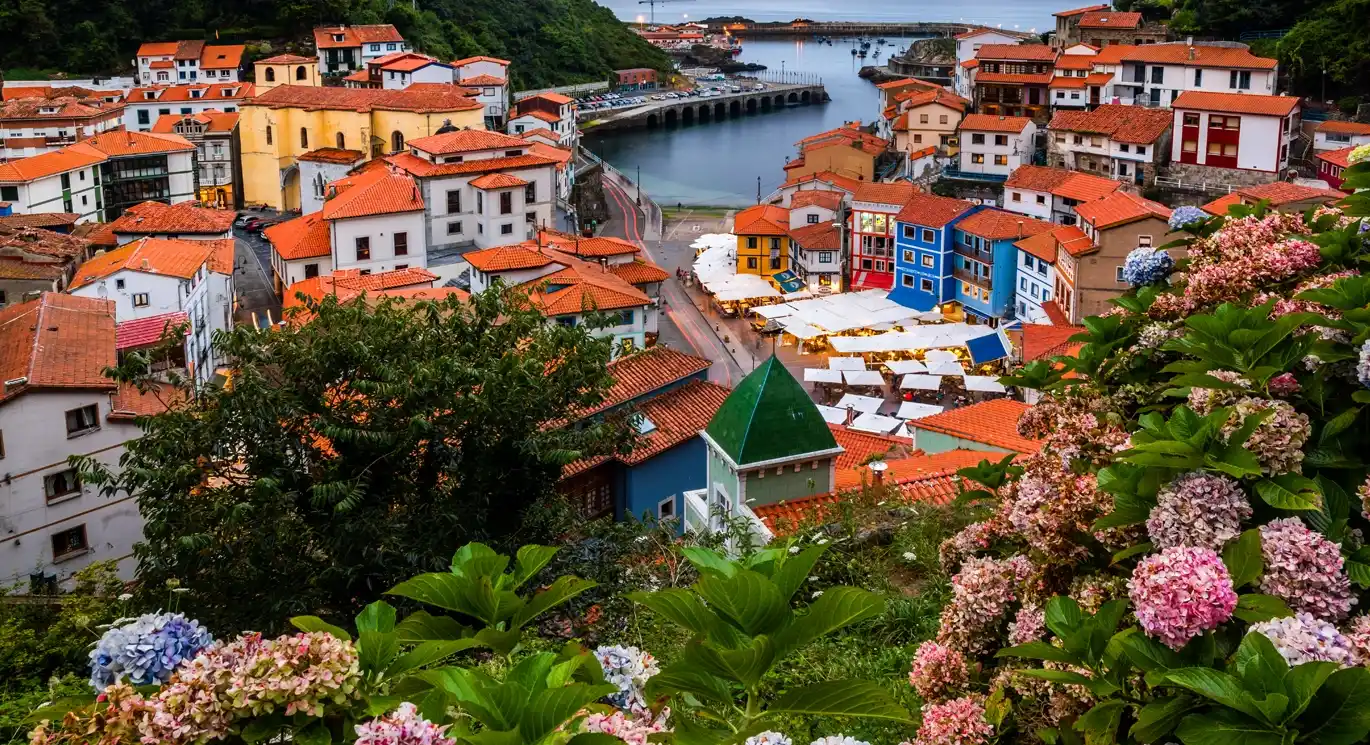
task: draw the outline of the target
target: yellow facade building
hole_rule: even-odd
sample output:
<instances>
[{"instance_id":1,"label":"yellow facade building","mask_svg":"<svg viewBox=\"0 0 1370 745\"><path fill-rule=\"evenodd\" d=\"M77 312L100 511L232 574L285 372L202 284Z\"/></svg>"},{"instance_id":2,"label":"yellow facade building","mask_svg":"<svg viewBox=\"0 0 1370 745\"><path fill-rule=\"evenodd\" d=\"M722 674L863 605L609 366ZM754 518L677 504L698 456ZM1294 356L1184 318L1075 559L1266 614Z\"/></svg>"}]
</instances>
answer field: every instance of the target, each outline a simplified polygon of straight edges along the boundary
<instances>
[{"instance_id":1,"label":"yellow facade building","mask_svg":"<svg viewBox=\"0 0 1370 745\"><path fill-rule=\"evenodd\" d=\"M865 132L853 125L848 125L803 139L798 144L800 155L787 163L784 167L787 182L824 172L834 173L844 177L867 181L877 180L876 175L877 160L889 147L888 141Z\"/></svg>"},{"instance_id":2,"label":"yellow facade building","mask_svg":"<svg viewBox=\"0 0 1370 745\"><path fill-rule=\"evenodd\" d=\"M291 54L282 54L254 61L254 79L257 93L260 94L279 86L286 85L317 87L321 85L317 57L309 57Z\"/></svg>"},{"instance_id":3,"label":"yellow facade building","mask_svg":"<svg viewBox=\"0 0 1370 745\"><path fill-rule=\"evenodd\" d=\"M734 219L734 234L737 240L737 274L751 274L760 276L775 284L774 275L793 269L791 240L789 233L789 210L771 205L758 205L737 213Z\"/></svg>"},{"instance_id":4,"label":"yellow facade building","mask_svg":"<svg viewBox=\"0 0 1370 745\"><path fill-rule=\"evenodd\" d=\"M321 147L363 151L368 159L406 151L407 141L436 134L441 128L484 129L484 105L451 84L414 84L403 90L363 89L282 85L242 104L239 125L245 206L294 211L301 206L298 157Z\"/></svg>"}]
</instances>

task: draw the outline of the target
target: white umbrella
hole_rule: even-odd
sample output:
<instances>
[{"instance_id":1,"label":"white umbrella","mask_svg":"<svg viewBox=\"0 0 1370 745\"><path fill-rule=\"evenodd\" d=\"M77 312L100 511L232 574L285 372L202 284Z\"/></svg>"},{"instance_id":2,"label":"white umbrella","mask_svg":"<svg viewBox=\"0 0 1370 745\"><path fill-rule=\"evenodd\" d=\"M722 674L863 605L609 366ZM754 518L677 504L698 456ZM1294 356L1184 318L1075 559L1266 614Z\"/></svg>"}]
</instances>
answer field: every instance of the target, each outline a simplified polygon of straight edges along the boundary
<instances>
[{"instance_id":1,"label":"white umbrella","mask_svg":"<svg viewBox=\"0 0 1370 745\"><path fill-rule=\"evenodd\" d=\"M837 403L836 408L844 410L850 407L861 413L876 413L884 402L881 398L872 397L853 394L846 394Z\"/></svg>"},{"instance_id":2,"label":"white umbrella","mask_svg":"<svg viewBox=\"0 0 1370 745\"><path fill-rule=\"evenodd\" d=\"M883 415L867 413L863 413L854 419L849 428L853 430L863 431L881 434L888 434L899 428L904 423L899 419Z\"/></svg>"},{"instance_id":3,"label":"white umbrella","mask_svg":"<svg viewBox=\"0 0 1370 745\"><path fill-rule=\"evenodd\" d=\"M997 378L990 376L976 376L968 375L963 378L967 391L1005 393L1007 388L998 382Z\"/></svg>"},{"instance_id":4,"label":"white umbrella","mask_svg":"<svg viewBox=\"0 0 1370 745\"><path fill-rule=\"evenodd\" d=\"M843 371L843 375L846 381L847 385L856 386L882 386L884 383L883 377L878 372L869 370L861 370L859 371Z\"/></svg>"},{"instance_id":5,"label":"white umbrella","mask_svg":"<svg viewBox=\"0 0 1370 745\"><path fill-rule=\"evenodd\" d=\"M940 389L942 378L936 375L922 374L910 374L905 375L901 383L901 389L912 389L936 391Z\"/></svg>"},{"instance_id":6,"label":"white umbrella","mask_svg":"<svg viewBox=\"0 0 1370 745\"><path fill-rule=\"evenodd\" d=\"M944 407L935 405L912 402L902 402L896 416L901 419L916 419L944 412Z\"/></svg>"},{"instance_id":7,"label":"white umbrella","mask_svg":"<svg viewBox=\"0 0 1370 745\"><path fill-rule=\"evenodd\" d=\"M929 364L928 368L929 374L944 376L962 376L966 373L960 362L955 360L944 360Z\"/></svg>"},{"instance_id":8,"label":"white umbrella","mask_svg":"<svg viewBox=\"0 0 1370 745\"><path fill-rule=\"evenodd\" d=\"M886 368L898 375L903 375L917 373L927 373L927 368L923 363L916 360L898 360L883 363Z\"/></svg>"},{"instance_id":9,"label":"white umbrella","mask_svg":"<svg viewBox=\"0 0 1370 745\"><path fill-rule=\"evenodd\" d=\"M860 358L850 357L834 357L828 359L828 365L830 370L853 371L866 370L866 364L864 360Z\"/></svg>"},{"instance_id":10,"label":"white umbrella","mask_svg":"<svg viewBox=\"0 0 1370 745\"><path fill-rule=\"evenodd\" d=\"M817 405L817 408L824 419L826 423L840 425L845 424L847 416L846 410L824 405Z\"/></svg>"},{"instance_id":11,"label":"white umbrella","mask_svg":"<svg viewBox=\"0 0 1370 745\"><path fill-rule=\"evenodd\" d=\"M804 369L804 382L810 382L840 384L844 381L841 371L825 369Z\"/></svg>"}]
</instances>

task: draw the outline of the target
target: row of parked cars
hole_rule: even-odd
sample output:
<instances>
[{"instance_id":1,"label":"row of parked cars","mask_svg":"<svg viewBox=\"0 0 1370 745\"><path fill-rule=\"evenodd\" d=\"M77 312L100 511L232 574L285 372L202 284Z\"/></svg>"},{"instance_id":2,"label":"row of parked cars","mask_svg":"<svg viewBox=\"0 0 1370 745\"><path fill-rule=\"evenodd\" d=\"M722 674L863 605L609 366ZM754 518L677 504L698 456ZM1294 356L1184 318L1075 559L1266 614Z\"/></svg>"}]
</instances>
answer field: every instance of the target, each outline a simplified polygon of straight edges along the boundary
<instances>
[{"instance_id":1,"label":"row of parked cars","mask_svg":"<svg viewBox=\"0 0 1370 745\"><path fill-rule=\"evenodd\" d=\"M624 93L604 93L581 99L578 105L581 110L600 110L643 105L652 101L658 101L696 97L709 97L732 93L738 93L747 90L763 90L764 86L759 84L748 86L743 86L720 83L716 85L700 87L687 91L672 91L654 94L635 95Z\"/></svg>"},{"instance_id":2,"label":"row of parked cars","mask_svg":"<svg viewBox=\"0 0 1370 745\"><path fill-rule=\"evenodd\" d=\"M292 219L296 215L289 215L277 217L260 217L243 214L238 217L234 223L234 227L245 231L252 234L259 234L265 229L273 225Z\"/></svg>"}]
</instances>

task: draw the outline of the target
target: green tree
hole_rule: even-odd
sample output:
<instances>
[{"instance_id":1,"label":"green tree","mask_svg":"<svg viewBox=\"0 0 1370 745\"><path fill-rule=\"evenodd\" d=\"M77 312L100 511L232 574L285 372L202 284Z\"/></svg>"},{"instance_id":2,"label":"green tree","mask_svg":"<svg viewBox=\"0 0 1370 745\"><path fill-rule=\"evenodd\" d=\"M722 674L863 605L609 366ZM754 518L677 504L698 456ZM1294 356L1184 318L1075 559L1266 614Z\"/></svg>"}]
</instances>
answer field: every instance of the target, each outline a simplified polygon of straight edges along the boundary
<instances>
[{"instance_id":1,"label":"green tree","mask_svg":"<svg viewBox=\"0 0 1370 745\"><path fill-rule=\"evenodd\" d=\"M186 611L215 628L278 629L284 618L300 613L345 614L402 578L447 566L453 546L479 538L501 543L518 532L524 508L552 492L563 463L629 445L630 429L613 420L562 426L578 410L600 403L612 381L607 368L611 341L594 338L587 327L550 324L517 295L492 290L462 302L323 302L310 321L267 331L243 328L216 337L216 345L237 363L229 386L201 390L193 400L141 422L146 434L129 445L117 475L87 461L88 477L107 493L135 493L146 522L145 541L136 547L142 586L156 588L175 577L191 592L183 599ZM118 377L135 378L136 359Z\"/></svg>"}]
</instances>

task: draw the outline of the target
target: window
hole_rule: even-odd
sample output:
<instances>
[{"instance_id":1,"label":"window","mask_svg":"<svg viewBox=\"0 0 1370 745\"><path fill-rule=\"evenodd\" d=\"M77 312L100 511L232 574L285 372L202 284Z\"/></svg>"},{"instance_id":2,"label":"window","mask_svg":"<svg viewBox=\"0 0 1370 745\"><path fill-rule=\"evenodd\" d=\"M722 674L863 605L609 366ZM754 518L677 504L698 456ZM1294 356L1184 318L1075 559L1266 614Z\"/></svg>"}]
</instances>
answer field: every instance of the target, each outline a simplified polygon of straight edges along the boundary
<instances>
[{"instance_id":1,"label":"window","mask_svg":"<svg viewBox=\"0 0 1370 745\"><path fill-rule=\"evenodd\" d=\"M335 136L335 141L337 149L346 149L345 138L344 134L342 132L338 132Z\"/></svg>"},{"instance_id":2,"label":"window","mask_svg":"<svg viewBox=\"0 0 1370 745\"><path fill-rule=\"evenodd\" d=\"M920 114L920 124L928 124L930 120L929 114Z\"/></svg>"},{"instance_id":3,"label":"window","mask_svg":"<svg viewBox=\"0 0 1370 745\"><path fill-rule=\"evenodd\" d=\"M81 434L98 428L98 407L94 404L89 405L66 411L64 415L65 419L67 435L72 436Z\"/></svg>"},{"instance_id":4,"label":"window","mask_svg":"<svg viewBox=\"0 0 1370 745\"><path fill-rule=\"evenodd\" d=\"M995 146L1008 146L1008 139L1007 135L995 135Z\"/></svg>"},{"instance_id":5,"label":"window","mask_svg":"<svg viewBox=\"0 0 1370 745\"><path fill-rule=\"evenodd\" d=\"M448 190L446 193L446 212L449 214L457 214L461 212L461 194L459 190Z\"/></svg>"},{"instance_id":6,"label":"window","mask_svg":"<svg viewBox=\"0 0 1370 745\"><path fill-rule=\"evenodd\" d=\"M53 561L60 561L84 554L89 548L85 526L84 524L75 527L60 531L51 535L51 543L53 555Z\"/></svg>"},{"instance_id":7,"label":"window","mask_svg":"<svg viewBox=\"0 0 1370 745\"><path fill-rule=\"evenodd\" d=\"M357 261L365 261L370 260L371 256L370 245L370 240L369 236L355 237L355 252Z\"/></svg>"},{"instance_id":8,"label":"window","mask_svg":"<svg viewBox=\"0 0 1370 745\"><path fill-rule=\"evenodd\" d=\"M1164 81L1164 67L1158 66L1154 66L1151 70L1151 84L1162 84Z\"/></svg>"},{"instance_id":9,"label":"window","mask_svg":"<svg viewBox=\"0 0 1370 745\"><path fill-rule=\"evenodd\" d=\"M1142 156L1146 155L1146 147L1139 145L1135 147L1135 154Z\"/></svg>"},{"instance_id":10,"label":"window","mask_svg":"<svg viewBox=\"0 0 1370 745\"><path fill-rule=\"evenodd\" d=\"M771 237L769 240L769 247L771 251L777 251L781 248L781 243L780 238L776 237Z\"/></svg>"},{"instance_id":11,"label":"window","mask_svg":"<svg viewBox=\"0 0 1370 745\"><path fill-rule=\"evenodd\" d=\"M777 256L769 258L768 265L769 265L769 269L777 271L781 269L781 258Z\"/></svg>"},{"instance_id":12,"label":"window","mask_svg":"<svg viewBox=\"0 0 1370 745\"><path fill-rule=\"evenodd\" d=\"M1198 88L1202 86L1203 71L1201 68L1195 70L1194 79L1194 87Z\"/></svg>"},{"instance_id":13,"label":"window","mask_svg":"<svg viewBox=\"0 0 1370 745\"><path fill-rule=\"evenodd\" d=\"M307 128L301 126L300 131L300 143L302 148L309 148L308 139L308 135Z\"/></svg>"},{"instance_id":14,"label":"window","mask_svg":"<svg viewBox=\"0 0 1370 745\"><path fill-rule=\"evenodd\" d=\"M758 237L746 237L746 244L747 248L752 249L756 249L758 246Z\"/></svg>"},{"instance_id":15,"label":"window","mask_svg":"<svg viewBox=\"0 0 1370 745\"><path fill-rule=\"evenodd\" d=\"M1039 205L1046 205L1046 199L1045 195L1036 195L1036 203Z\"/></svg>"},{"instance_id":16,"label":"window","mask_svg":"<svg viewBox=\"0 0 1370 745\"><path fill-rule=\"evenodd\" d=\"M673 495L659 502L657 510L659 520L664 520L676 518L676 497Z\"/></svg>"},{"instance_id":17,"label":"window","mask_svg":"<svg viewBox=\"0 0 1370 745\"><path fill-rule=\"evenodd\" d=\"M813 213L806 215L806 224L817 224L819 221L819 215Z\"/></svg>"},{"instance_id":18,"label":"window","mask_svg":"<svg viewBox=\"0 0 1370 745\"><path fill-rule=\"evenodd\" d=\"M948 116L949 115L943 114L939 116L939 123L944 125L949 123Z\"/></svg>"},{"instance_id":19,"label":"window","mask_svg":"<svg viewBox=\"0 0 1370 745\"><path fill-rule=\"evenodd\" d=\"M319 276L319 263L312 263L310 264L306 264L304 268L304 274L305 280Z\"/></svg>"},{"instance_id":20,"label":"window","mask_svg":"<svg viewBox=\"0 0 1370 745\"><path fill-rule=\"evenodd\" d=\"M1251 85L1251 71L1230 71L1230 76L1229 87L1233 89L1250 89Z\"/></svg>"},{"instance_id":21,"label":"window","mask_svg":"<svg viewBox=\"0 0 1370 745\"><path fill-rule=\"evenodd\" d=\"M530 182L525 186L524 193L525 204L530 204L537 201L536 186L536 182Z\"/></svg>"},{"instance_id":22,"label":"window","mask_svg":"<svg viewBox=\"0 0 1370 745\"><path fill-rule=\"evenodd\" d=\"M1123 275L1123 268L1121 265L1115 268L1115 282L1120 283L1124 282Z\"/></svg>"},{"instance_id":23,"label":"window","mask_svg":"<svg viewBox=\"0 0 1370 745\"><path fill-rule=\"evenodd\" d=\"M824 264L832 263L833 261L834 252L828 251L823 251L818 253L818 259L819 263Z\"/></svg>"},{"instance_id":24,"label":"window","mask_svg":"<svg viewBox=\"0 0 1370 745\"><path fill-rule=\"evenodd\" d=\"M18 186L0 186L0 201L18 201Z\"/></svg>"},{"instance_id":25,"label":"window","mask_svg":"<svg viewBox=\"0 0 1370 745\"><path fill-rule=\"evenodd\" d=\"M508 191L504 191L499 194L499 214L505 215L513 212L512 192Z\"/></svg>"},{"instance_id":26,"label":"window","mask_svg":"<svg viewBox=\"0 0 1370 745\"><path fill-rule=\"evenodd\" d=\"M396 232L393 237L394 243L394 256L404 256L408 255L408 251L407 232Z\"/></svg>"},{"instance_id":27,"label":"window","mask_svg":"<svg viewBox=\"0 0 1370 745\"><path fill-rule=\"evenodd\" d=\"M391 147L392 151L397 153L403 151L405 148L405 138L403 133L397 130L392 132L391 137Z\"/></svg>"},{"instance_id":28,"label":"window","mask_svg":"<svg viewBox=\"0 0 1370 745\"><path fill-rule=\"evenodd\" d=\"M1022 202L1022 197L1021 192L1012 192L1012 202Z\"/></svg>"},{"instance_id":29,"label":"window","mask_svg":"<svg viewBox=\"0 0 1370 745\"><path fill-rule=\"evenodd\" d=\"M924 292L932 292L934 287L933 280L926 278L921 278L919 282L919 289Z\"/></svg>"},{"instance_id":30,"label":"window","mask_svg":"<svg viewBox=\"0 0 1370 745\"><path fill-rule=\"evenodd\" d=\"M926 268L933 268L935 265L935 259L932 255L928 254L921 255L921 265Z\"/></svg>"},{"instance_id":31,"label":"window","mask_svg":"<svg viewBox=\"0 0 1370 745\"><path fill-rule=\"evenodd\" d=\"M875 260L874 265L874 270L882 272L886 270L886 266L884 261L879 260Z\"/></svg>"},{"instance_id":32,"label":"window","mask_svg":"<svg viewBox=\"0 0 1370 745\"><path fill-rule=\"evenodd\" d=\"M906 263L912 264L914 261L914 251L910 250L904 250L902 253L902 260Z\"/></svg>"},{"instance_id":33,"label":"window","mask_svg":"<svg viewBox=\"0 0 1370 745\"><path fill-rule=\"evenodd\" d=\"M500 226L500 231L501 235L511 235L513 232L513 227L514 227L512 223L507 223Z\"/></svg>"},{"instance_id":34,"label":"window","mask_svg":"<svg viewBox=\"0 0 1370 745\"><path fill-rule=\"evenodd\" d=\"M1138 238L1138 247L1152 247L1152 236L1148 235L1139 235Z\"/></svg>"},{"instance_id":35,"label":"window","mask_svg":"<svg viewBox=\"0 0 1370 745\"><path fill-rule=\"evenodd\" d=\"M379 52L381 49L381 45L377 43L375 44L370 44L370 52Z\"/></svg>"},{"instance_id":36,"label":"window","mask_svg":"<svg viewBox=\"0 0 1370 745\"><path fill-rule=\"evenodd\" d=\"M872 260L868 259L861 259L861 268L865 270L872 270Z\"/></svg>"},{"instance_id":37,"label":"window","mask_svg":"<svg viewBox=\"0 0 1370 745\"><path fill-rule=\"evenodd\" d=\"M923 138L921 134L913 134L913 140L914 144L920 144L923 142Z\"/></svg>"},{"instance_id":38,"label":"window","mask_svg":"<svg viewBox=\"0 0 1370 745\"><path fill-rule=\"evenodd\" d=\"M1083 135L1073 135L1072 140L1072 144L1077 145L1083 145Z\"/></svg>"},{"instance_id":39,"label":"window","mask_svg":"<svg viewBox=\"0 0 1370 745\"><path fill-rule=\"evenodd\" d=\"M462 225L461 221L448 222L446 231L448 235L458 235L462 233Z\"/></svg>"},{"instance_id":40,"label":"window","mask_svg":"<svg viewBox=\"0 0 1370 745\"><path fill-rule=\"evenodd\" d=\"M268 125L265 130L265 134L266 144L271 145L273 141L272 138L272 128Z\"/></svg>"},{"instance_id":41,"label":"window","mask_svg":"<svg viewBox=\"0 0 1370 745\"><path fill-rule=\"evenodd\" d=\"M751 270L755 270L758 266L756 257L747 257L746 262L746 268Z\"/></svg>"},{"instance_id":42,"label":"window","mask_svg":"<svg viewBox=\"0 0 1370 745\"><path fill-rule=\"evenodd\" d=\"M971 153L971 162L974 164L981 164L985 163L983 154L975 153Z\"/></svg>"},{"instance_id":43,"label":"window","mask_svg":"<svg viewBox=\"0 0 1370 745\"><path fill-rule=\"evenodd\" d=\"M1069 97L1073 100L1079 100L1081 97L1079 92L1071 92Z\"/></svg>"},{"instance_id":44,"label":"window","mask_svg":"<svg viewBox=\"0 0 1370 745\"><path fill-rule=\"evenodd\" d=\"M1197 140L1187 140L1182 141L1182 152L1187 153L1197 153Z\"/></svg>"},{"instance_id":45,"label":"window","mask_svg":"<svg viewBox=\"0 0 1370 745\"><path fill-rule=\"evenodd\" d=\"M902 286L912 288L914 285L914 276L906 274L902 274L900 278Z\"/></svg>"},{"instance_id":46,"label":"window","mask_svg":"<svg viewBox=\"0 0 1370 745\"><path fill-rule=\"evenodd\" d=\"M297 66L295 73L295 80L307 80L307 72L305 66Z\"/></svg>"},{"instance_id":47,"label":"window","mask_svg":"<svg viewBox=\"0 0 1370 745\"><path fill-rule=\"evenodd\" d=\"M1007 165L1007 155L994 155L994 165Z\"/></svg>"},{"instance_id":48,"label":"window","mask_svg":"<svg viewBox=\"0 0 1370 745\"><path fill-rule=\"evenodd\" d=\"M972 134L971 139L972 144L978 144L980 145L985 144L985 134L975 133L977 134Z\"/></svg>"},{"instance_id":49,"label":"window","mask_svg":"<svg viewBox=\"0 0 1370 745\"><path fill-rule=\"evenodd\" d=\"M137 123L141 125L146 125L150 123L150 112L144 108L137 111Z\"/></svg>"},{"instance_id":50,"label":"window","mask_svg":"<svg viewBox=\"0 0 1370 745\"><path fill-rule=\"evenodd\" d=\"M148 293L135 293L132 297L132 302L134 307L147 307L150 303L149 297Z\"/></svg>"},{"instance_id":51,"label":"window","mask_svg":"<svg viewBox=\"0 0 1370 745\"><path fill-rule=\"evenodd\" d=\"M478 191L476 193L476 212L484 215L484 208L483 204L484 200L484 192Z\"/></svg>"},{"instance_id":52,"label":"window","mask_svg":"<svg viewBox=\"0 0 1370 745\"><path fill-rule=\"evenodd\" d=\"M125 279L115 279L115 286L117 290L121 290L125 289Z\"/></svg>"},{"instance_id":53,"label":"window","mask_svg":"<svg viewBox=\"0 0 1370 745\"><path fill-rule=\"evenodd\" d=\"M634 325L636 316L634 309L627 309L621 311L618 315L616 325Z\"/></svg>"}]
</instances>

